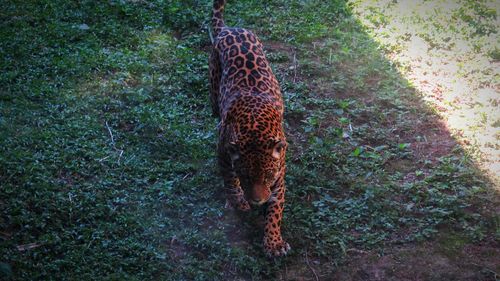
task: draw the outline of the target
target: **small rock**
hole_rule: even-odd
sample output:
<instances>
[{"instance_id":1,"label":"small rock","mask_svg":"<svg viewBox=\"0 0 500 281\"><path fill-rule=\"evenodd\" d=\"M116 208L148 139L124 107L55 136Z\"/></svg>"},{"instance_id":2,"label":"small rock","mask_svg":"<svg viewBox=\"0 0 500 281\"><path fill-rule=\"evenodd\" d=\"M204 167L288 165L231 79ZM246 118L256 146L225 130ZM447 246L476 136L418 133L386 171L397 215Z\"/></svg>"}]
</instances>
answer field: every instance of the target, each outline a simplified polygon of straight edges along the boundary
<instances>
[{"instance_id":1,"label":"small rock","mask_svg":"<svg viewBox=\"0 0 500 281\"><path fill-rule=\"evenodd\" d=\"M77 27L81 30L87 30L91 28L86 24L81 24Z\"/></svg>"}]
</instances>

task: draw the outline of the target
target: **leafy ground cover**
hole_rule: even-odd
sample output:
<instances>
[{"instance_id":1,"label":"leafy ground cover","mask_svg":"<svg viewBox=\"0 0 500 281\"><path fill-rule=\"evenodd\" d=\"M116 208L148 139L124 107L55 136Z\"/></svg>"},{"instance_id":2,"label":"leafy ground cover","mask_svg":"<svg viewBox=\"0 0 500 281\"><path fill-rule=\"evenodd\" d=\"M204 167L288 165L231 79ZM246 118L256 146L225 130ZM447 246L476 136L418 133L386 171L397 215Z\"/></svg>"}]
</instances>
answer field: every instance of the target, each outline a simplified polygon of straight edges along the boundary
<instances>
[{"instance_id":1,"label":"leafy ground cover","mask_svg":"<svg viewBox=\"0 0 500 281\"><path fill-rule=\"evenodd\" d=\"M391 6L369 6L366 2L273 0L263 6L261 1L229 1L226 16L228 24L251 28L264 40L270 60L281 83L286 103L286 128L289 144L284 236L294 248L290 255L280 260L266 260L261 249L261 209L242 217L226 207L215 162L216 120L209 116L207 69L209 43L207 27L210 4L205 1L158 0L154 1L7 1L1 12L0 70L0 271L7 280L149 280L330 280L334 278L341 280L495 280L498 276L499 236L498 193L492 181L478 167L482 160L477 147L463 142L436 111L417 81L405 77L399 61L390 59L394 49L369 23L391 22L380 9L390 10ZM479 27L479 39L495 33L497 10L479 3L476 9L461 9L454 21ZM477 52L497 61L496 49L480 46ZM498 76L472 72L494 87ZM443 33L421 30L422 34L436 39ZM476 3L464 1L458 8Z\"/></svg>"}]
</instances>

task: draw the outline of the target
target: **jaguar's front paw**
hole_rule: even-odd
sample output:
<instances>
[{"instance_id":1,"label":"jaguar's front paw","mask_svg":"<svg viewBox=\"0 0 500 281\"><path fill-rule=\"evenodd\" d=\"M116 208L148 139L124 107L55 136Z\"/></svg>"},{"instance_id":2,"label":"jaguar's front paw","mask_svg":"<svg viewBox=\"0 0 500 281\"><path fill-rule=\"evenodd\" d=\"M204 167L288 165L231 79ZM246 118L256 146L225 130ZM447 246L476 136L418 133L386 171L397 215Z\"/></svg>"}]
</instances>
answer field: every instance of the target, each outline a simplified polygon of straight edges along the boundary
<instances>
[{"instance_id":1,"label":"jaguar's front paw","mask_svg":"<svg viewBox=\"0 0 500 281\"><path fill-rule=\"evenodd\" d=\"M245 200L241 200L243 201L238 202L236 207L239 211L246 212L250 211L251 207L247 201Z\"/></svg>"},{"instance_id":2,"label":"jaguar's front paw","mask_svg":"<svg viewBox=\"0 0 500 281\"><path fill-rule=\"evenodd\" d=\"M250 211L251 207L247 201L245 200L239 200L235 202L235 201L228 200L226 203L226 208L231 207L236 209L239 211L246 212Z\"/></svg>"},{"instance_id":3,"label":"jaguar's front paw","mask_svg":"<svg viewBox=\"0 0 500 281\"><path fill-rule=\"evenodd\" d=\"M287 254L291 248L289 244L286 242L280 239L279 242L264 243L265 252L268 257L278 257L283 256Z\"/></svg>"}]
</instances>

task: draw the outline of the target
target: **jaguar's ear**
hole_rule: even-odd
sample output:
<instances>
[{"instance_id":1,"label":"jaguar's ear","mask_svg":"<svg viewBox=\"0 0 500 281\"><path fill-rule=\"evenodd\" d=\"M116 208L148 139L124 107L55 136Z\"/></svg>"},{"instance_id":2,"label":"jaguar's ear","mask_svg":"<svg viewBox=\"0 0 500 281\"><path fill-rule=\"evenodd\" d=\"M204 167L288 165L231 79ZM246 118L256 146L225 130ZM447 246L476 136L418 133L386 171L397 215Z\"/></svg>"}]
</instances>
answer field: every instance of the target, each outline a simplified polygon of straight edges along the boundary
<instances>
[{"instance_id":1,"label":"jaguar's ear","mask_svg":"<svg viewBox=\"0 0 500 281\"><path fill-rule=\"evenodd\" d=\"M231 159L233 162L239 159L240 157L240 153L238 145L234 142L229 142L225 147L226 151L229 155Z\"/></svg>"},{"instance_id":2,"label":"jaguar's ear","mask_svg":"<svg viewBox=\"0 0 500 281\"><path fill-rule=\"evenodd\" d=\"M281 156L282 151L286 148L287 144L286 141L282 140L281 140L277 142L276 142L275 146L274 146L272 155L275 159L279 159Z\"/></svg>"}]
</instances>

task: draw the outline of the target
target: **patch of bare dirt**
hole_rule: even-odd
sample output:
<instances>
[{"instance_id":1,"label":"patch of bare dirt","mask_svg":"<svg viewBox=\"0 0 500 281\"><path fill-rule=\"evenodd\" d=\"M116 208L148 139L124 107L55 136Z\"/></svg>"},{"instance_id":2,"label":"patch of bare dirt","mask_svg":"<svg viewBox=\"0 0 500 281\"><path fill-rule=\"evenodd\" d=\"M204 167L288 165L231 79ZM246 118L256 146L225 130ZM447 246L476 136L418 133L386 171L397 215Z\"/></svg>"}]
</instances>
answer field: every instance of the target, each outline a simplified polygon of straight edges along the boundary
<instances>
[{"instance_id":1,"label":"patch of bare dirt","mask_svg":"<svg viewBox=\"0 0 500 281\"><path fill-rule=\"evenodd\" d=\"M411 147L414 154L418 159L425 159L433 161L438 158L449 154L458 143L451 136L449 131L445 124L440 120L436 120L433 122L419 123L409 137L409 140L414 139L411 143ZM419 137L418 139L414 138L417 136Z\"/></svg>"},{"instance_id":2,"label":"patch of bare dirt","mask_svg":"<svg viewBox=\"0 0 500 281\"><path fill-rule=\"evenodd\" d=\"M313 280L358 281L440 281L448 280L465 281L498 281L500 269L500 249L498 241L491 240L477 244L454 245L446 240L448 237L444 236L437 240L416 245L393 246L376 251L367 251L352 249L347 250L347 258L345 263L336 267L327 261L311 257L303 256L287 266L278 276L278 280L299 281ZM457 239L452 235L449 239Z\"/></svg>"},{"instance_id":3,"label":"patch of bare dirt","mask_svg":"<svg viewBox=\"0 0 500 281\"><path fill-rule=\"evenodd\" d=\"M291 55L292 55L293 51L293 46L287 44L282 42L276 41L266 41L264 45L265 49L270 51L275 52L279 51L287 53Z\"/></svg>"},{"instance_id":4,"label":"patch of bare dirt","mask_svg":"<svg viewBox=\"0 0 500 281\"><path fill-rule=\"evenodd\" d=\"M231 207L227 207L224 217L224 219L228 226L225 230L226 237L227 237L232 247L247 248L251 243L251 242L246 231L242 226L243 222L243 218L242 214L238 214L238 211L237 211Z\"/></svg>"},{"instance_id":5,"label":"patch of bare dirt","mask_svg":"<svg viewBox=\"0 0 500 281\"><path fill-rule=\"evenodd\" d=\"M385 281L393 281L456 280L465 280L490 281L498 280L500 269L500 249L497 242L491 241L487 243L476 245L471 244L447 253L443 247L436 242L429 242L416 246L412 245L388 248L381 254L372 252L360 253L351 256L348 262L339 268L328 278L323 280L336 280L355 281L362 280Z\"/></svg>"}]
</instances>

